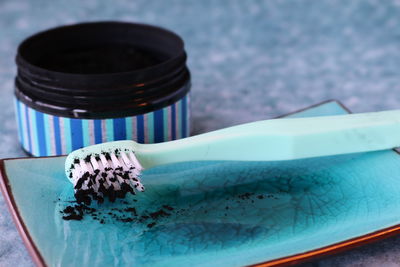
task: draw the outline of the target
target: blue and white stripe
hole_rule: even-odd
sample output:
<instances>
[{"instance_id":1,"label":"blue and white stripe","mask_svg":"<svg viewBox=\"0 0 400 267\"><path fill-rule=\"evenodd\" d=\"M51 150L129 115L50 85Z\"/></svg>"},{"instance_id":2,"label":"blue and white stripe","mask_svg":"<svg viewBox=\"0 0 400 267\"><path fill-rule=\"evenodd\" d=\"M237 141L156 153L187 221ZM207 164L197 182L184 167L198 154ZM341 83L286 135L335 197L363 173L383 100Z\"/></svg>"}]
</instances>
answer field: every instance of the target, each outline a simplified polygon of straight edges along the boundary
<instances>
[{"instance_id":1,"label":"blue and white stripe","mask_svg":"<svg viewBox=\"0 0 400 267\"><path fill-rule=\"evenodd\" d=\"M190 135L189 94L188 94L180 100L169 106L155 111L140 115L129 117L109 119L76 119L56 116L37 111L31 108L16 98L15 103L16 115L19 132L19 139L22 146L26 151L35 156L43 156L62 155L67 154L76 149L86 146L106 142L120 140L134 140L140 143L157 143L186 137Z\"/></svg>"}]
</instances>

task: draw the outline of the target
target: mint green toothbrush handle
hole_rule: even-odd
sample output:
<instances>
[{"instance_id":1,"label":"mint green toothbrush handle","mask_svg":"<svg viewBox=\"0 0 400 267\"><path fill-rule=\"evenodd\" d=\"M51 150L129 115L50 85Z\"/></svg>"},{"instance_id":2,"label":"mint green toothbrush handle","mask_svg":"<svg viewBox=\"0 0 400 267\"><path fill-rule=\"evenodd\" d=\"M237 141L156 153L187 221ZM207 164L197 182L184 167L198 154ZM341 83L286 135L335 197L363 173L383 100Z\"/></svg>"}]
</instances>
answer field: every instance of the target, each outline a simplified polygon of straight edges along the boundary
<instances>
[{"instance_id":1,"label":"mint green toothbrush handle","mask_svg":"<svg viewBox=\"0 0 400 267\"><path fill-rule=\"evenodd\" d=\"M400 110L332 116L305 118L281 119L269 120L250 123L231 127L179 140L156 144L135 144L136 155L145 168L163 164L188 161L215 160L231 160L262 161L285 160L341 154L362 152L388 149L400 146Z\"/></svg>"}]
</instances>

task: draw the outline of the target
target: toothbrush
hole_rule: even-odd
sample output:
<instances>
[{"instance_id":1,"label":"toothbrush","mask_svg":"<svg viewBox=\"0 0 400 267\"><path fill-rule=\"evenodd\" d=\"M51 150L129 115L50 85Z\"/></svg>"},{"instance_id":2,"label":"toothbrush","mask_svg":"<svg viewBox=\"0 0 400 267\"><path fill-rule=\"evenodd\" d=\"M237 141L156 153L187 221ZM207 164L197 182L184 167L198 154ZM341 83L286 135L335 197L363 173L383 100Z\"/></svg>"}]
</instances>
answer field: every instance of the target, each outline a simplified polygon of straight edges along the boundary
<instances>
[{"instance_id":1,"label":"toothbrush","mask_svg":"<svg viewBox=\"0 0 400 267\"><path fill-rule=\"evenodd\" d=\"M400 110L308 118L291 118L267 120L244 124L178 140L154 144L140 144L133 141L117 141L90 146L74 151L68 155L65 164L66 174L74 186L76 199L80 203L90 204L92 199L102 203L106 197L112 202L117 198L122 198L129 192L133 194L137 191L145 191L140 179L141 172L146 169L160 165L179 162L213 160L264 161L273 161L288 160L389 149L400 146Z\"/></svg>"}]
</instances>

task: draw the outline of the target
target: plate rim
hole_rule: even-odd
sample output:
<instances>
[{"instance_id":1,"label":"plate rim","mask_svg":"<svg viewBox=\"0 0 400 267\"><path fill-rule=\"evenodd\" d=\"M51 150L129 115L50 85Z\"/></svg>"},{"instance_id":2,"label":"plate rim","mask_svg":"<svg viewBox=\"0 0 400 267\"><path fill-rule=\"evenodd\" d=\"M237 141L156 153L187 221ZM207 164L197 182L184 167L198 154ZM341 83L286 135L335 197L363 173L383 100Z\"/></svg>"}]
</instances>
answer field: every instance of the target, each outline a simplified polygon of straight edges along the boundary
<instances>
[{"instance_id":1,"label":"plate rim","mask_svg":"<svg viewBox=\"0 0 400 267\"><path fill-rule=\"evenodd\" d=\"M308 251L271 260L248 265L250 267L265 267L290 266L302 263L338 253L357 247L391 237L400 233L400 224L392 226L349 239L323 247ZM16 204L5 168L5 161L20 160L50 158L65 157L64 154L59 156L33 157L18 157L0 159L0 191L1 191L10 213L24 244L36 265L40 267L48 266L32 238L27 227L24 222ZM351 111L339 101L334 99L330 99L287 114L276 117L279 118L293 114L331 102L335 102L349 113L351 113ZM400 156L400 153L394 149L392 150Z\"/></svg>"},{"instance_id":2,"label":"plate rim","mask_svg":"<svg viewBox=\"0 0 400 267\"><path fill-rule=\"evenodd\" d=\"M27 227L24 222L15 201L9 181L5 168L5 161L21 159L30 159L30 156L25 158L18 158L0 159L0 190L4 198L17 229L22 239L24 244L32 258L34 263L38 266L42 267L47 266L44 259L32 238Z\"/></svg>"}]
</instances>

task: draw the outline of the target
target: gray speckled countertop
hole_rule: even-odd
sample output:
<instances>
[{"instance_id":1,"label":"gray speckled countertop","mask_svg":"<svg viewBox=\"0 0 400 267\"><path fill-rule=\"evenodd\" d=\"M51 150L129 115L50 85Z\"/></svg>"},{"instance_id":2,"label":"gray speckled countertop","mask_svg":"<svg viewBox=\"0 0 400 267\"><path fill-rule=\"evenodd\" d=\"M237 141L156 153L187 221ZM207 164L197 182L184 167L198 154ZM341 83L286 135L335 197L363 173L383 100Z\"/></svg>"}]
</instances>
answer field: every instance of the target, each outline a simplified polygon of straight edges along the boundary
<instances>
[{"instance_id":1,"label":"gray speckled countertop","mask_svg":"<svg viewBox=\"0 0 400 267\"><path fill-rule=\"evenodd\" d=\"M192 106L194 134L240 123L269 118L286 113L329 99L338 99L355 112L400 108L400 0L381 0L329 0L319 1L315 0L221 1L204 0L200 1L170 0L166 1L146 0L122 1L88 0L84 1L2 0L0 4L0 124L0 158L24 156L18 145L12 105L13 78L15 74L14 56L17 45L22 39L35 32L59 25L83 21L106 20L121 20L148 23L166 27L180 34L186 43L193 83ZM400 266L400 237L395 237L304 265L313 266ZM0 195L0 266L32 266L32 262L18 234L3 199Z\"/></svg>"}]
</instances>

